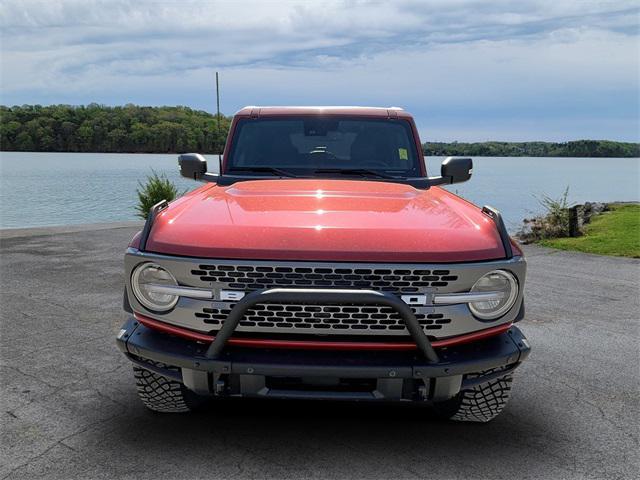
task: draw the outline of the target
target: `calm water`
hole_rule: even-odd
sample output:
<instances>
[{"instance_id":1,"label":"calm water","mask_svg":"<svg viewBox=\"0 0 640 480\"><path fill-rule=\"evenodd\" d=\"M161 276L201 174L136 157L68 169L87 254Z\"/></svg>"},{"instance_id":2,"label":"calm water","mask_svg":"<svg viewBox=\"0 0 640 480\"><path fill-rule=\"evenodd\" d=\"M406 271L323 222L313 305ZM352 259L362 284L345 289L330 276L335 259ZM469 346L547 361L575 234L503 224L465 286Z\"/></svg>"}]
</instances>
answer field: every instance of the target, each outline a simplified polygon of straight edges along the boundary
<instances>
[{"instance_id":1,"label":"calm water","mask_svg":"<svg viewBox=\"0 0 640 480\"><path fill-rule=\"evenodd\" d=\"M0 157L0 228L10 228L135 220L136 189L139 180L143 180L152 170L164 173L183 190L195 188L200 184L181 178L178 173L176 155L79 154L61 153L25 153L1 152ZM558 198L566 186L570 186L570 200L574 202L595 201L640 200L640 159L474 157L474 175L469 182L451 186L451 190L479 205L490 204L502 210L510 230L517 228L523 217L541 210L535 195L547 194ZM441 157L429 157L427 162L431 175L438 175ZM211 164L217 164L217 158L212 156L209 160Z\"/></svg>"}]
</instances>

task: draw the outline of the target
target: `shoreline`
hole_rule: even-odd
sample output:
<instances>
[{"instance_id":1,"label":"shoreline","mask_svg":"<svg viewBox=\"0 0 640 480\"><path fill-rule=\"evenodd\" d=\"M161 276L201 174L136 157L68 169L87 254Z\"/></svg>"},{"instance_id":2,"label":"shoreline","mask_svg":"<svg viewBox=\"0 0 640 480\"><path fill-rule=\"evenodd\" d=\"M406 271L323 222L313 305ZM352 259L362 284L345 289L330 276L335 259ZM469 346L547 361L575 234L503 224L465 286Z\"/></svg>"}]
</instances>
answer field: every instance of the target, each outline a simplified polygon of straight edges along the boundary
<instances>
[{"instance_id":1,"label":"shoreline","mask_svg":"<svg viewBox=\"0 0 640 480\"><path fill-rule=\"evenodd\" d=\"M144 224L144 221L123 221L119 222L105 222L67 225L46 226L7 228L0 228L0 240L15 238L53 235L94 231L139 227L141 228Z\"/></svg>"},{"instance_id":2,"label":"shoreline","mask_svg":"<svg viewBox=\"0 0 640 480\"><path fill-rule=\"evenodd\" d=\"M635 159L640 160L640 156L634 157L629 156L625 157L613 156L579 156L575 157L571 156L554 156L508 155L431 155L424 154L424 158L443 158L449 156L459 156L477 158L543 158L566 159ZM179 155L187 152L111 152L85 151L81 152L73 151L32 151L0 150L0 155L9 153L30 154L77 154L100 155ZM205 156L217 156L219 153L204 152L206 153L198 152Z\"/></svg>"}]
</instances>

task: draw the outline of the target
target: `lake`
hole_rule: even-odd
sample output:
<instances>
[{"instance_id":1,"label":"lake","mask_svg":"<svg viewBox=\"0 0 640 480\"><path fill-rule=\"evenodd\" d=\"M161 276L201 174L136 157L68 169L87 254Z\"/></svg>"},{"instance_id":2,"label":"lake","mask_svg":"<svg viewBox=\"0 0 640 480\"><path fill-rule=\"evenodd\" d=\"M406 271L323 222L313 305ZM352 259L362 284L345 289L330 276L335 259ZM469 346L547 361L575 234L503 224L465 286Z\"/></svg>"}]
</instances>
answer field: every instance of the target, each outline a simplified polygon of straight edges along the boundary
<instances>
[{"instance_id":1,"label":"lake","mask_svg":"<svg viewBox=\"0 0 640 480\"><path fill-rule=\"evenodd\" d=\"M153 169L159 173L164 173L183 190L195 189L200 184L180 177L177 166L177 155L143 154L27 153L23 152L0 152L0 228L15 228L135 220L136 188ZM474 157L473 178L468 182L446 188L479 205L489 204L501 210L509 229L513 231L520 225L523 218L542 210L536 197L544 194L558 198L568 185L571 202L598 201L640 201L640 159L586 158ZM442 157L428 157L427 164L431 175L438 175ZM209 163L217 167L217 157L209 156Z\"/></svg>"}]
</instances>

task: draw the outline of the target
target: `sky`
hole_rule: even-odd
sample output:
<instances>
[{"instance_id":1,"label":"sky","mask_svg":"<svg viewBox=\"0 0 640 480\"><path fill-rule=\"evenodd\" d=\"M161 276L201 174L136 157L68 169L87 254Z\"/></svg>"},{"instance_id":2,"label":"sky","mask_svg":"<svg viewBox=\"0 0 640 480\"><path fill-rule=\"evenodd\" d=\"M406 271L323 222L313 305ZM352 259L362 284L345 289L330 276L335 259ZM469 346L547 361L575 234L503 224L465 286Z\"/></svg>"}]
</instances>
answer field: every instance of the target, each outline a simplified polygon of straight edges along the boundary
<instances>
[{"instance_id":1,"label":"sky","mask_svg":"<svg viewBox=\"0 0 640 480\"><path fill-rule=\"evenodd\" d=\"M35 104L103 104L180 105L215 112L215 70L221 73L221 111L229 115L246 105L347 105L400 106L414 114L423 141L523 141L530 140L563 141L587 138L640 141L639 98L640 56L640 7L636 1L585 1L541 0L497 1L448 0L346 1L135 1L59 0L55 1L3 0L0 4L1 51L0 60L0 103L6 105Z\"/></svg>"}]
</instances>

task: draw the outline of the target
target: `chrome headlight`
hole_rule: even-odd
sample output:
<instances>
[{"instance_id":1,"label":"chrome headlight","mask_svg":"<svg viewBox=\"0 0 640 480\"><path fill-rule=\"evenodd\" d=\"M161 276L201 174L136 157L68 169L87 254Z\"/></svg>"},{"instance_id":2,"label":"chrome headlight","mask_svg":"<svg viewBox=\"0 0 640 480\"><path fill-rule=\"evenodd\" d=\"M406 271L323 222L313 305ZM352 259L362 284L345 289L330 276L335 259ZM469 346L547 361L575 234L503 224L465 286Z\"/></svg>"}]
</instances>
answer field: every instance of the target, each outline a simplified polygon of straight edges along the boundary
<instances>
[{"instance_id":1,"label":"chrome headlight","mask_svg":"<svg viewBox=\"0 0 640 480\"><path fill-rule=\"evenodd\" d=\"M135 268L132 274L131 283L133 292L137 300L144 306L150 310L163 312L172 309L176 304L179 297L171 292L171 288L166 287L174 287L178 285L177 281L171 273L160 265L153 263L143 263Z\"/></svg>"},{"instance_id":2,"label":"chrome headlight","mask_svg":"<svg viewBox=\"0 0 640 480\"><path fill-rule=\"evenodd\" d=\"M496 319L508 312L513 307L518 295L518 283L514 275L504 270L494 270L481 277L472 287L471 292L487 292L498 293L497 298L469 303L469 307L474 316L480 319L487 320L491 320Z\"/></svg>"}]
</instances>

